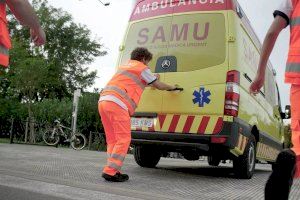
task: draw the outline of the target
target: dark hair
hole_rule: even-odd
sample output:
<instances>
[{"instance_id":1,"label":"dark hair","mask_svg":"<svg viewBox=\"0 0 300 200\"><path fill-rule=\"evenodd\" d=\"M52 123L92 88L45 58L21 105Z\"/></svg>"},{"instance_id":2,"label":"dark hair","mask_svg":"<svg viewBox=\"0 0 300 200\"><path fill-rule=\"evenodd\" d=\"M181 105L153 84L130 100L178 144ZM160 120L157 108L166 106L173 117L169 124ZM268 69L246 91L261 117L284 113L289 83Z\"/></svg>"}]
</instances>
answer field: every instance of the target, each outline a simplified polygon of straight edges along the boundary
<instances>
[{"instance_id":1,"label":"dark hair","mask_svg":"<svg viewBox=\"0 0 300 200\"><path fill-rule=\"evenodd\" d=\"M148 51L148 49L141 47L137 47L139 48L136 48L132 51L131 56L131 60L143 61L141 60L145 59L147 61L153 60L152 59L152 53Z\"/></svg>"}]
</instances>

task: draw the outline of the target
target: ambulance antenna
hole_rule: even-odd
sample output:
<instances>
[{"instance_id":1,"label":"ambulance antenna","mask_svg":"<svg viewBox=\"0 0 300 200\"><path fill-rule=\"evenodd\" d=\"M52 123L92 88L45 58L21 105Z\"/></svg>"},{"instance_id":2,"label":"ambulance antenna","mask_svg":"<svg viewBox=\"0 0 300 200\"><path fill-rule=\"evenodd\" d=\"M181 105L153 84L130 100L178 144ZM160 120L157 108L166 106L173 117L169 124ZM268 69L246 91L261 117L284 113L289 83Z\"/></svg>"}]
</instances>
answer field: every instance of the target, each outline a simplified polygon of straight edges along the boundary
<instances>
[{"instance_id":1,"label":"ambulance antenna","mask_svg":"<svg viewBox=\"0 0 300 200\"><path fill-rule=\"evenodd\" d=\"M100 0L98 0L101 4L105 6L109 6L111 4L109 2L105 3L104 3Z\"/></svg>"}]
</instances>

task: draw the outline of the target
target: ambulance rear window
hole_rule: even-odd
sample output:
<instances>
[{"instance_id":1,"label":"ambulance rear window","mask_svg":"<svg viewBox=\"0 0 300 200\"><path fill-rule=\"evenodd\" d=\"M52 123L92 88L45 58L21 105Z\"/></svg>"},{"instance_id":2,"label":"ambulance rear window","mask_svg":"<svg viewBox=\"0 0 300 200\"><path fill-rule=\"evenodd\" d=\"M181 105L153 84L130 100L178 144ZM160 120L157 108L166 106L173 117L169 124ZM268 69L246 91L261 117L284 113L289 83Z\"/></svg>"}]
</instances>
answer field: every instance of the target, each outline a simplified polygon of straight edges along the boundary
<instances>
[{"instance_id":1,"label":"ambulance rear window","mask_svg":"<svg viewBox=\"0 0 300 200\"><path fill-rule=\"evenodd\" d=\"M146 20L134 22L129 28L125 43L125 49L122 55L121 63L125 63L130 57L130 52L136 47L140 46L148 48L153 54L153 59L149 65L153 72L162 72L157 69L157 63L165 57L170 57L174 62L172 60L173 70L169 72L177 72L192 71L206 68L224 63L226 56L226 39L225 18L223 14L219 13L202 13L190 14L179 14L171 16L170 15Z\"/></svg>"},{"instance_id":2,"label":"ambulance rear window","mask_svg":"<svg viewBox=\"0 0 300 200\"><path fill-rule=\"evenodd\" d=\"M177 60L177 72L192 71L209 67L221 64L225 61L225 53L226 49L225 36L225 19L223 14L198 14L196 15L186 15L174 16L173 20L178 26L179 32L175 31L171 32L171 39L169 42L168 55L176 56ZM188 29L186 40L185 39L185 30ZM188 27L185 29L181 27ZM175 36L173 40L173 35Z\"/></svg>"}]
</instances>

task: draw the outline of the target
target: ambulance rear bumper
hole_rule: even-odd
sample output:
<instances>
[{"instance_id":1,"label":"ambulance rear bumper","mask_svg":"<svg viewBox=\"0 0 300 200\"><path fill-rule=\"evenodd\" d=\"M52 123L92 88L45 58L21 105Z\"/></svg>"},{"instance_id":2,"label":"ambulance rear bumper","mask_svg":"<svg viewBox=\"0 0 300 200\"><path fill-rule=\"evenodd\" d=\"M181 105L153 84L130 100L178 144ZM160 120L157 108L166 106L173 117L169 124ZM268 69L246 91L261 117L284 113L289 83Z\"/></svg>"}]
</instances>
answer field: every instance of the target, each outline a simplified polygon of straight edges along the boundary
<instances>
[{"instance_id":1,"label":"ambulance rear bumper","mask_svg":"<svg viewBox=\"0 0 300 200\"><path fill-rule=\"evenodd\" d=\"M190 148L197 149L201 150L205 152L210 151L213 146L217 146L222 147L226 149L230 149L234 148L238 138L238 124L233 122L224 122L221 132L217 134L200 134L202 135L183 133L172 133L160 132L138 131L132 131L132 145L153 145L162 147L181 148ZM217 143L219 144L214 143L215 139L219 139L217 138L222 138L226 140L222 143Z\"/></svg>"},{"instance_id":2,"label":"ambulance rear bumper","mask_svg":"<svg viewBox=\"0 0 300 200\"><path fill-rule=\"evenodd\" d=\"M209 149L210 137L201 137L192 135L174 134L171 135L167 133L150 132L134 131L132 133L132 144L135 145L154 145L159 146L172 147L177 148L175 147L186 148L191 148L198 149L204 151L209 151Z\"/></svg>"}]
</instances>

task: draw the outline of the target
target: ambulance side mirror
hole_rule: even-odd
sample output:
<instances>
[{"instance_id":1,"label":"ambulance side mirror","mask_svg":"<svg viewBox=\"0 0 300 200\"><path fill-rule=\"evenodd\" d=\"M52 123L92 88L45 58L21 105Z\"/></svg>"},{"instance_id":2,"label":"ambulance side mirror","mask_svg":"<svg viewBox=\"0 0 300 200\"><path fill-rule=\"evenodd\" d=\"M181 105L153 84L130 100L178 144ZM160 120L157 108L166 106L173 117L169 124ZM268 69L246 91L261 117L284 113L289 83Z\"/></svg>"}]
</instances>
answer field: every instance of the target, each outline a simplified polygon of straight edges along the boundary
<instances>
[{"instance_id":1,"label":"ambulance side mirror","mask_svg":"<svg viewBox=\"0 0 300 200\"><path fill-rule=\"evenodd\" d=\"M291 117L291 109L290 105L286 105L285 110L282 114L281 112L281 115L282 119L290 119Z\"/></svg>"},{"instance_id":2,"label":"ambulance side mirror","mask_svg":"<svg viewBox=\"0 0 300 200\"><path fill-rule=\"evenodd\" d=\"M243 12L240 6L238 5L237 4L236 11L236 12L240 19L244 18L243 17Z\"/></svg>"},{"instance_id":3,"label":"ambulance side mirror","mask_svg":"<svg viewBox=\"0 0 300 200\"><path fill-rule=\"evenodd\" d=\"M290 119L291 117L291 106L290 105L286 105L285 110L286 119Z\"/></svg>"}]
</instances>

